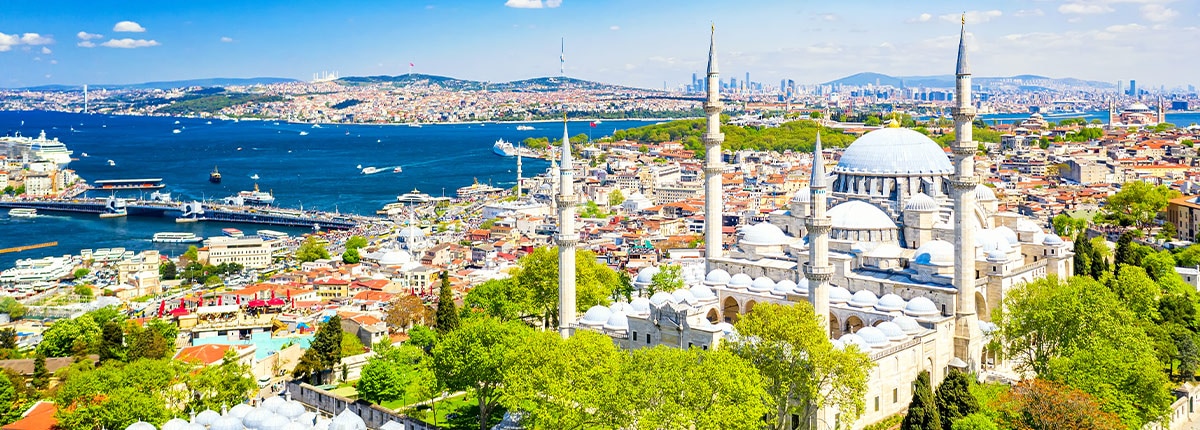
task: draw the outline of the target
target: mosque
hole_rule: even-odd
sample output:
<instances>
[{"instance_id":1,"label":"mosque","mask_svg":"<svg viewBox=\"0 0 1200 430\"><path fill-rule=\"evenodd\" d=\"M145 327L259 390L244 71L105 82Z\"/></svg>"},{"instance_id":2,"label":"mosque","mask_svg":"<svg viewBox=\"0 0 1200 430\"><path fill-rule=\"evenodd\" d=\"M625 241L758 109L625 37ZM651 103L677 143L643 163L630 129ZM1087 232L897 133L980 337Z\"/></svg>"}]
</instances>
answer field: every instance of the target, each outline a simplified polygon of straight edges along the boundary
<instances>
[{"instance_id":1,"label":"mosque","mask_svg":"<svg viewBox=\"0 0 1200 430\"><path fill-rule=\"evenodd\" d=\"M819 134L816 138L810 186L795 193L788 210L772 213L768 222L740 227L736 247L726 252L718 246L706 246L705 268L682 289L587 310L573 327L604 332L625 349L657 346L717 348L721 339L734 332L733 323L759 303L811 303L817 316L827 320L828 335L836 348L854 345L868 354L876 366L870 371L865 413L852 426L858 429L904 410L912 399L912 383L921 371L928 371L937 385L951 368L979 372L1004 364L983 350L989 334L997 328L989 320L1007 292L1014 286L1051 275L1066 277L1073 275L1073 246L1022 215L999 210L996 194L978 183L974 166L977 144L971 136L974 115L963 25L958 52L954 117L957 138L949 156L939 145L921 133L893 125L867 133L851 144L831 170L827 168ZM720 154L718 70L714 42L709 51L706 144L709 154ZM711 156L705 161L706 219L721 219L721 160ZM639 289L649 285L658 268L649 267L639 272L633 284ZM719 225L706 226L706 245L719 244ZM560 290L573 292L573 283L560 283ZM833 417L838 411L822 411L824 417Z\"/></svg>"},{"instance_id":2,"label":"mosque","mask_svg":"<svg viewBox=\"0 0 1200 430\"><path fill-rule=\"evenodd\" d=\"M1109 113L1109 127L1137 127L1152 126L1166 122L1166 111L1164 103L1160 98L1157 110L1154 110L1144 103L1140 102L1136 102L1118 111L1115 107L1110 106Z\"/></svg>"}]
</instances>

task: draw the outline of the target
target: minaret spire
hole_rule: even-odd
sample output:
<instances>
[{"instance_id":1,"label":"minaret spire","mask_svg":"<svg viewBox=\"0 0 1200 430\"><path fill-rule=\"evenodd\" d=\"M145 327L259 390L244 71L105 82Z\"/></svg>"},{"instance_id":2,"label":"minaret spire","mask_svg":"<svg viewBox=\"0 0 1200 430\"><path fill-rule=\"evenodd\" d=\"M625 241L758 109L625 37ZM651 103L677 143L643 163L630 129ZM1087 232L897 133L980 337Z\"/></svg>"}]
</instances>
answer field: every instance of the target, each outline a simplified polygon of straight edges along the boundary
<instances>
[{"instance_id":1,"label":"minaret spire","mask_svg":"<svg viewBox=\"0 0 1200 430\"><path fill-rule=\"evenodd\" d=\"M518 140L517 152L516 169L517 178L516 181L516 197L518 201L522 198L522 157L520 143Z\"/></svg>"},{"instance_id":2,"label":"minaret spire","mask_svg":"<svg viewBox=\"0 0 1200 430\"><path fill-rule=\"evenodd\" d=\"M973 371L979 365L982 353L982 334L978 326L978 316L976 312L976 251L974 238L976 222L973 218L976 212L974 159L978 145L972 139L973 123L976 115L971 96L971 74L966 56L965 14L964 16L957 62L955 104L952 112L955 123L956 138L952 145L955 172L950 179L954 212L954 236L957 240L953 283L958 291L955 303L956 329L954 355L969 364Z\"/></svg>"},{"instance_id":3,"label":"minaret spire","mask_svg":"<svg viewBox=\"0 0 1200 430\"><path fill-rule=\"evenodd\" d=\"M713 259L723 257L722 227L723 223L723 199L721 147L724 137L720 130L720 115L723 106L719 98L720 83L715 46L715 24L711 29L707 76L707 96L703 106L707 119L703 141L705 145L705 161L703 169L705 177L705 253L707 265L706 271L715 270Z\"/></svg>"},{"instance_id":4,"label":"minaret spire","mask_svg":"<svg viewBox=\"0 0 1200 430\"><path fill-rule=\"evenodd\" d=\"M830 283L834 269L829 263L829 235L831 228L831 221L826 214L826 192L827 184L822 145L819 130L814 145L812 171L810 182L810 216L806 222L806 226L809 242L808 262L800 264L809 283L809 301L820 324L827 326L829 322L829 295ZM829 337L831 329L826 326L824 333Z\"/></svg>"},{"instance_id":5,"label":"minaret spire","mask_svg":"<svg viewBox=\"0 0 1200 430\"><path fill-rule=\"evenodd\" d=\"M578 239L574 224L575 211L574 209L575 199L573 187L573 174L572 157L567 124L567 117L564 111L564 134L561 148L560 181L557 203L559 228L557 240L559 248L559 328L561 335L565 338L570 336L576 321L575 249Z\"/></svg>"}]
</instances>

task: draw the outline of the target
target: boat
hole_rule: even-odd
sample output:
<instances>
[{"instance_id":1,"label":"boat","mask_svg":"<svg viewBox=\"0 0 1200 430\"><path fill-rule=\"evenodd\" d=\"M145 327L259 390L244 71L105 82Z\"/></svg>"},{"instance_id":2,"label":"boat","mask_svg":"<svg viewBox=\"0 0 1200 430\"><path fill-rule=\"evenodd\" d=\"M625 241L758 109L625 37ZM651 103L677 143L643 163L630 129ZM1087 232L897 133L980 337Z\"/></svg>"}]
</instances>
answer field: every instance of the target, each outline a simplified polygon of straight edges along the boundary
<instances>
[{"instance_id":1,"label":"boat","mask_svg":"<svg viewBox=\"0 0 1200 430\"><path fill-rule=\"evenodd\" d=\"M476 196L496 193L504 191L504 189L485 184L480 184L476 178L472 185L457 189L457 196L461 198L467 198Z\"/></svg>"},{"instance_id":2,"label":"boat","mask_svg":"<svg viewBox=\"0 0 1200 430\"><path fill-rule=\"evenodd\" d=\"M33 218L37 216L37 210L33 208L12 208L8 213L9 216L13 218Z\"/></svg>"},{"instance_id":3,"label":"boat","mask_svg":"<svg viewBox=\"0 0 1200 430\"><path fill-rule=\"evenodd\" d=\"M12 159L26 157L38 161L47 161L55 163L59 170L65 169L71 160L72 152L58 138L48 139L44 130L35 138L23 136L18 133L12 136L6 136L0 137L0 154L6 154Z\"/></svg>"},{"instance_id":4,"label":"boat","mask_svg":"<svg viewBox=\"0 0 1200 430\"><path fill-rule=\"evenodd\" d=\"M107 164L110 166L115 166L116 163L113 160L109 159L108 161L107 159Z\"/></svg>"},{"instance_id":5,"label":"boat","mask_svg":"<svg viewBox=\"0 0 1200 430\"><path fill-rule=\"evenodd\" d=\"M240 238L244 237L244 233L241 230L233 228L222 228L222 234L228 237L236 238Z\"/></svg>"},{"instance_id":6,"label":"boat","mask_svg":"<svg viewBox=\"0 0 1200 430\"><path fill-rule=\"evenodd\" d=\"M253 191L240 191L237 195L224 198L223 200L225 204L242 206L247 205L257 205L261 206L273 204L275 198L269 193L260 191L256 183Z\"/></svg>"},{"instance_id":7,"label":"boat","mask_svg":"<svg viewBox=\"0 0 1200 430\"><path fill-rule=\"evenodd\" d=\"M364 167L360 164L359 163L356 167L356 168L361 170Z\"/></svg>"},{"instance_id":8,"label":"boat","mask_svg":"<svg viewBox=\"0 0 1200 430\"><path fill-rule=\"evenodd\" d=\"M153 234L152 242L159 243L198 243L203 241L202 237L197 236L193 233L187 232L161 232Z\"/></svg>"},{"instance_id":9,"label":"boat","mask_svg":"<svg viewBox=\"0 0 1200 430\"><path fill-rule=\"evenodd\" d=\"M298 133L301 136L305 136L309 134L307 131L302 131Z\"/></svg>"},{"instance_id":10,"label":"boat","mask_svg":"<svg viewBox=\"0 0 1200 430\"><path fill-rule=\"evenodd\" d=\"M402 168L401 166L397 166L392 169L393 173L402 173Z\"/></svg>"},{"instance_id":11,"label":"boat","mask_svg":"<svg viewBox=\"0 0 1200 430\"><path fill-rule=\"evenodd\" d=\"M175 129L171 132L174 134L177 134L181 133L181 130L179 129Z\"/></svg>"},{"instance_id":12,"label":"boat","mask_svg":"<svg viewBox=\"0 0 1200 430\"><path fill-rule=\"evenodd\" d=\"M85 158L89 157L88 153L84 152L80 154L82 155L81 156Z\"/></svg>"},{"instance_id":13,"label":"boat","mask_svg":"<svg viewBox=\"0 0 1200 430\"><path fill-rule=\"evenodd\" d=\"M493 152L497 155L507 157L516 155L516 150L512 144L508 142L503 139L498 139L494 144L493 148Z\"/></svg>"},{"instance_id":14,"label":"boat","mask_svg":"<svg viewBox=\"0 0 1200 430\"><path fill-rule=\"evenodd\" d=\"M174 124L180 124L180 121L176 120L175 122L174 120Z\"/></svg>"},{"instance_id":15,"label":"boat","mask_svg":"<svg viewBox=\"0 0 1200 430\"><path fill-rule=\"evenodd\" d=\"M218 184L221 183L222 177L216 166L214 166L214 170L210 173L209 180L210 183Z\"/></svg>"},{"instance_id":16,"label":"boat","mask_svg":"<svg viewBox=\"0 0 1200 430\"><path fill-rule=\"evenodd\" d=\"M427 194L421 192L415 188L412 191L398 196L396 200L400 203L411 204L421 204L433 201L433 197Z\"/></svg>"},{"instance_id":17,"label":"boat","mask_svg":"<svg viewBox=\"0 0 1200 430\"><path fill-rule=\"evenodd\" d=\"M94 190L106 190L110 191L123 190L155 190L164 188L165 186L162 182L162 178L138 178L136 179L107 179L94 181L87 189Z\"/></svg>"},{"instance_id":18,"label":"boat","mask_svg":"<svg viewBox=\"0 0 1200 430\"><path fill-rule=\"evenodd\" d=\"M531 126L525 125L520 125L515 128L519 131L526 131L535 130L535 128Z\"/></svg>"},{"instance_id":19,"label":"boat","mask_svg":"<svg viewBox=\"0 0 1200 430\"><path fill-rule=\"evenodd\" d=\"M406 125L409 127L421 128L423 126L419 123L407 123Z\"/></svg>"},{"instance_id":20,"label":"boat","mask_svg":"<svg viewBox=\"0 0 1200 430\"><path fill-rule=\"evenodd\" d=\"M206 124L207 125L211 125L212 123L211 121L207 121Z\"/></svg>"},{"instance_id":21,"label":"boat","mask_svg":"<svg viewBox=\"0 0 1200 430\"><path fill-rule=\"evenodd\" d=\"M383 169L381 169L371 166L370 166L363 168L361 171L362 174L367 175L378 173Z\"/></svg>"},{"instance_id":22,"label":"boat","mask_svg":"<svg viewBox=\"0 0 1200 430\"><path fill-rule=\"evenodd\" d=\"M15 266L0 273L0 284L31 284L35 282L49 282L61 280L70 277L79 261L75 258L64 257L47 257L39 259L23 259L15 261Z\"/></svg>"},{"instance_id":23,"label":"boat","mask_svg":"<svg viewBox=\"0 0 1200 430\"><path fill-rule=\"evenodd\" d=\"M257 230L256 232L258 236L264 240L277 240L289 238L289 234L287 233L271 230Z\"/></svg>"},{"instance_id":24,"label":"boat","mask_svg":"<svg viewBox=\"0 0 1200 430\"><path fill-rule=\"evenodd\" d=\"M313 124L311 128L318 129L323 128L318 124Z\"/></svg>"},{"instance_id":25,"label":"boat","mask_svg":"<svg viewBox=\"0 0 1200 430\"><path fill-rule=\"evenodd\" d=\"M260 178L259 175L255 174L253 174L250 178L253 180L258 180Z\"/></svg>"}]
</instances>

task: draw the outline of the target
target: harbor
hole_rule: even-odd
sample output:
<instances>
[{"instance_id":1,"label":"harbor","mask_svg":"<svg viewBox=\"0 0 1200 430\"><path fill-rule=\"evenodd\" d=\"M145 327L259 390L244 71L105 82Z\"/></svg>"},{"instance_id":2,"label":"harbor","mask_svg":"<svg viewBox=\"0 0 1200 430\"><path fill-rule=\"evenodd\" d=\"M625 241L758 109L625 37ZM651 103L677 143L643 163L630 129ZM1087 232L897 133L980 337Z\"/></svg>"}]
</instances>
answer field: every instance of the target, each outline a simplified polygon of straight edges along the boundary
<instances>
[{"instance_id":1,"label":"harbor","mask_svg":"<svg viewBox=\"0 0 1200 430\"><path fill-rule=\"evenodd\" d=\"M345 230L353 228L360 222L365 221L365 217L351 216L313 211L304 212L265 208L244 207L195 202L187 203L166 203L150 201L137 201L123 205L127 216L138 216L176 218L176 222L193 222L212 221L264 225L300 227L311 227L315 229ZM113 213L110 209L114 200L110 199L83 199L61 200L48 199L36 200L0 201L0 209L34 209L45 212L67 212L102 215Z\"/></svg>"}]
</instances>

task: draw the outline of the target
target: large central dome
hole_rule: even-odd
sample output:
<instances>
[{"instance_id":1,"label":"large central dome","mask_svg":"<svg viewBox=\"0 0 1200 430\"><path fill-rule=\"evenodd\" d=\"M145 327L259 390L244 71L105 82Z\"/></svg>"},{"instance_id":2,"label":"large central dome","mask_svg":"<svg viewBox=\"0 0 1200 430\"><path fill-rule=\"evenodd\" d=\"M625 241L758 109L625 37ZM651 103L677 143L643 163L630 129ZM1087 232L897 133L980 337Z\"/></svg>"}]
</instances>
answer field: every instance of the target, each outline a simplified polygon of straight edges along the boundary
<instances>
[{"instance_id":1,"label":"large central dome","mask_svg":"<svg viewBox=\"0 0 1200 430\"><path fill-rule=\"evenodd\" d=\"M834 171L837 173L875 175L908 175L923 176L952 174L953 168L948 157L938 144L923 134L906 128L883 128L866 134L854 141L845 151Z\"/></svg>"}]
</instances>

